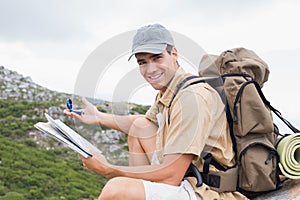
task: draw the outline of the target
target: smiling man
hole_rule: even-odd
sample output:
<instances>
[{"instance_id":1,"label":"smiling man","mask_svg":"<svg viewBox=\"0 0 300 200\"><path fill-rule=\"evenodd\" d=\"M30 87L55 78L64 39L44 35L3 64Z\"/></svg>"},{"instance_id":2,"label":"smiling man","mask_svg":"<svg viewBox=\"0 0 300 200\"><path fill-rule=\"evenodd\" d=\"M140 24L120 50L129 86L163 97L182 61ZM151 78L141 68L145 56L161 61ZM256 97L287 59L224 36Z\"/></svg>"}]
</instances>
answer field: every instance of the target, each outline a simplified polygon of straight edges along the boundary
<instances>
[{"instance_id":1,"label":"smiling man","mask_svg":"<svg viewBox=\"0 0 300 200\"><path fill-rule=\"evenodd\" d=\"M200 187L196 187L195 178L184 178L186 171L191 163L195 164L199 169L203 169L203 161L200 155L206 145L210 147L213 157L225 166L229 167L234 165L234 158L223 104L217 92L206 83L194 85L182 90L173 98L175 89L189 75L178 65L178 53L172 36L169 31L159 24L140 27L133 39L132 53L130 57L135 56L140 69L140 73L151 86L158 91L155 102L145 115L139 115L121 116L100 112L89 102L83 99L85 105L84 116L65 110L66 114L88 124L100 124L123 132L128 134L128 143L130 155L129 166L118 166L109 164L105 158L99 159L93 157L82 160L84 166L98 174L111 178L103 189L99 197L100 200L112 199L133 200L186 200L209 199L244 199L242 195L237 192L218 193L204 184Z\"/></svg>"}]
</instances>

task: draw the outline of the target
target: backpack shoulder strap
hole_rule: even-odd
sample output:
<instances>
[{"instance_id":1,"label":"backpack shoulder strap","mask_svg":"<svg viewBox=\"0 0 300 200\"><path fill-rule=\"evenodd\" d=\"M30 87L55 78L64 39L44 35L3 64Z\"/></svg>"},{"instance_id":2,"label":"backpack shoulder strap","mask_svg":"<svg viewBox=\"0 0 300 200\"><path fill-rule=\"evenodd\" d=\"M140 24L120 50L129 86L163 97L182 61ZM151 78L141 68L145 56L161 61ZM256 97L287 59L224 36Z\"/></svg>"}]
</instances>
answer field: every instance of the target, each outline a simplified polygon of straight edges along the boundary
<instances>
[{"instance_id":1,"label":"backpack shoulder strap","mask_svg":"<svg viewBox=\"0 0 300 200\"><path fill-rule=\"evenodd\" d=\"M209 85L213 85L215 87L222 85L223 85L223 79L219 77L212 78L208 78L204 79L201 77L196 75L192 75L187 77L181 82L177 85L173 96L168 106L170 108L174 100L174 99L180 90L180 89L184 89L192 85L198 84L201 83L208 83ZM193 79L198 79L198 80L190 82L191 83L185 84L189 81ZM202 79L199 79L200 78Z\"/></svg>"},{"instance_id":2,"label":"backpack shoulder strap","mask_svg":"<svg viewBox=\"0 0 300 200\"><path fill-rule=\"evenodd\" d=\"M174 94L168 106L168 108L170 108L176 96L180 90L180 89L184 89L193 83L194 83L194 82L190 83L186 85L185 84L189 81L193 79L197 79L201 77L194 75L190 76L189 76L184 79L177 85L175 90L174 93ZM204 80L199 80L195 81L195 83L202 83L206 81L203 79ZM168 110L168 124L170 124L170 113Z\"/></svg>"},{"instance_id":3,"label":"backpack shoulder strap","mask_svg":"<svg viewBox=\"0 0 300 200\"><path fill-rule=\"evenodd\" d=\"M199 78L199 76L191 75L193 76L189 76L184 79L177 85L175 90L174 93L174 94L170 102L168 107L170 108L173 101L176 96L181 88L182 88L187 81L194 79Z\"/></svg>"}]
</instances>

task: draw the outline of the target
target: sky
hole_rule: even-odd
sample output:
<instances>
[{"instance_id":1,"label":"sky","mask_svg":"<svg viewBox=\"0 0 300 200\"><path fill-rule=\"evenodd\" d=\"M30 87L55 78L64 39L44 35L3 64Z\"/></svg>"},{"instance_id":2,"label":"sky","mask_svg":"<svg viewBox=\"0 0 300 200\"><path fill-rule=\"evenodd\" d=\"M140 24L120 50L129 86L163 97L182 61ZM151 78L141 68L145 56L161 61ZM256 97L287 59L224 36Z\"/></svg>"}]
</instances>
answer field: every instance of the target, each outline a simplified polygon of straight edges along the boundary
<instances>
[{"instance_id":1,"label":"sky","mask_svg":"<svg viewBox=\"0 0 300 200\"><path fill-rule=\"evenodd\" d=\"M131 43L129 35L142 26L159 22L173 32L181 34L200 46L206 53L219 55L222 51L237 47L244 47L255 51L269 66L271 73L268 81L264 86L263 91L274 107L280 110L286 118L300 126L300 118L298 114L300 110L298 86L300 70L297 58L300 53L300 30L299 26L300 12L300 1L294 0L258 0L248 1L242 0L212 1L194 0L154 0L150 1L138 0L125 1L83 0L0 0L0 65L32 78L34 82L50 89L62 92L73 93L83 86L79 80L87 64L92 63L102 69L102 71L95 70L98 79L93 81L86 80L86 85L97 83L92 87L95 97L110 101L123 101L120 97L113 96L118 91L125 87L124 81L131 78L128 74L136 74L137 66L135 61L127 61ZM139 87L132 89L124 100L148 105L152 103L156 92L147 85L138 81ZM111 57L104 51L118 54ZM193 72L198 67L186 67ZM117 39L128 39L128 41L121 42ZM181 63L188 65L183 57ZM98 66L103 62L106 66Z\"/></svg>"}]
</instances>

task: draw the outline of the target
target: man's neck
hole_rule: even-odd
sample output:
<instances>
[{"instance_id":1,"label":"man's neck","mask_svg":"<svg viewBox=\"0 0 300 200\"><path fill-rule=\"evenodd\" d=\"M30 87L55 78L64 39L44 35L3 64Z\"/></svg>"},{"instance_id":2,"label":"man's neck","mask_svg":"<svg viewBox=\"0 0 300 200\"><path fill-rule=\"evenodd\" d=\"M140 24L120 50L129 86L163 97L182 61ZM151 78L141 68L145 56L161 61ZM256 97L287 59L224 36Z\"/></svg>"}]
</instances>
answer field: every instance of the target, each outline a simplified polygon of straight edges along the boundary
<instances>
[{"instance_id":1,"label":"man's neck","mask_svg":"<svg viewBox=\"0 0 300 200\"><path fill-rule=\"evenodd\" d=\"M174 78L177 72L180 67L178 64L178 62L176 62L176 67L177 65L175 73L174 74L174 75L166 85L167 86L165 86L161 89L160 90L161 94L165 94L164 93L167 89L170 84Z\"/></svg>"}]
</instances>

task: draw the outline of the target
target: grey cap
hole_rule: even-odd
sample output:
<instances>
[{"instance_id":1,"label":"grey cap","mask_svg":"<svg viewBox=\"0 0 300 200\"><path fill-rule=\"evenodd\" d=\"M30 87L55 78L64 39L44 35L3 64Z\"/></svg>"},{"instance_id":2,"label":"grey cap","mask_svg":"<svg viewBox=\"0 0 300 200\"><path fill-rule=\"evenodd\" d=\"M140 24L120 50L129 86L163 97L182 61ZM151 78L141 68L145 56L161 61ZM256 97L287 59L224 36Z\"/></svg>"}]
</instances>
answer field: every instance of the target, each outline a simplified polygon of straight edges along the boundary
<instances>
[{"instance_id":1,"label":"grey cap","mask_svg":"<svg viewBox=\"0 0 300 200\"><path fill-rule=\"evenodd\" d=\"M137 53L149 53L158 54L162 53L166 49L168 45L173 46L174 46L174 41L172 36L170 32L163 26L159 24L152 24L154 25L150 25L139 28L133 39L132 48L132 52L128 60L130 60L132 56L136 54Z\"/></svg>"}]
</instances>

